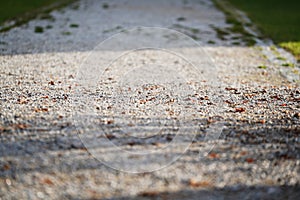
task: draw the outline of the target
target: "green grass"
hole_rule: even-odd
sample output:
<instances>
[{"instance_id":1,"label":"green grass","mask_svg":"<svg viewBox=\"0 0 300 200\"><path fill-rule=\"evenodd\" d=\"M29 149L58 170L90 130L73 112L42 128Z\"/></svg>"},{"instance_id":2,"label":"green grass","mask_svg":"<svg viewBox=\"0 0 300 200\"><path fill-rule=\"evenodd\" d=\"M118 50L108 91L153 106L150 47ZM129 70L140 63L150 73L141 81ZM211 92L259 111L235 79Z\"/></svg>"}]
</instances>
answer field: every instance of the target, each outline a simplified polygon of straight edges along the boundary
<instances>
[{"instance_id":1,"label":"green grass","mask_svg":"<svg viewBox=\"0 0 300 200\"><path fill-rule=\"evenodd\" d=\"M9 0L5 1L1 1L0 4L0 23L2 23L6 20L11 19L17 16L19 16L27 12L30 12L34 10L43 6L46 6L58 1L59 0Z\"/></svg>"},{"instance_id":2,"label":"green grass","mask_svg":"<svg viewBox=\"0 0 300 200\"><path fill-rule=\"evenodd\" d=\"M294 67L294 64L292 63L283 63L282 66L287 67Z\"/></svg>"},{"instance_id":3,"label":"green grass","mask_svg":"<svg viewBox=\"0 0 300 200\"><path fill-rule=\"evenodd\" d=\"M267 69L267 66L263 65L257 67L260 69Z\"/></svg>"},{"instance_id":4,"label":"green grass","mask_svg":"<svg viewBox=\"0 0 300 200\"><path fill-rule=\"evenodd\" d=\"M73 28L78 28L80 26L77 24L70 24L70 27Z\"/></svg>"},{"instance_id":5,"label":"green grass","mask_svg":"<svg viewBox=\"0 0 300 200\"><path fill-rule=\"evenodd\" d=\"M44 32L44 28L39 26L36 26L35 29L35 33L43 33Z\"/></svg>"},{"instance_id":6,"label":"green grass","mask_svg":"<svg viewBox=\"0 0 300 200\"><path fill-rule=\"evenodd\" d=\"M225 30L219 28L213 27L215 30L219 39L226 40L225 36L231 33L237 34L235 33L237 33L241 35L240 39L248 46L252 46L256 44L256 42L252 35L245 30L243 23L239 18L232 6L227 1L223 0L213 0L215 6L224 12L226 18L226 22L232 25L231 26Z\"/></svg>"},{"instance_id":7,"label":"green grass","mask_svg":"<svg viewBox=\"0 0 300 200\"><path fill-rule=\"evenodd\" d=\"M250 19L254 22L266 37L272 38L275 43L291 51L296 57L299 62L300 58L300 1L298 0L239 0L226 0L239 9L245 11Z\"/></svg>"},{"instance_id":8,"label":"green grass","mask_svg":"<svg viewBox=\"0 0 300 200\"><path fill-rule=\"evenodd\" d=\"M279 45L284 48L288 50L291 50L295 56L298 62L300 62L300 42L295 42L289 41L291 42L281 42Z\"/></svg>"},{"instance_id":9,"label":"green grass","mask_svg":"<svg viewBox=\"0 0 300 200\"><path fill-rule=\"evenodd\" d=\"M46 14L49 12L54 9L63 7L65 5L74 1L76 0L10 0L4 1L4 0L0 2L0 24L2 24L6 21L11 20L16 20L16 21L15 25L7 27L1 30L0 31L6 31L15 26L17 26L25 23L31 19L35 18L40 15L41 20L42 19L47 19L51 20L51 16Z\"/></svg>"}]
</instances>

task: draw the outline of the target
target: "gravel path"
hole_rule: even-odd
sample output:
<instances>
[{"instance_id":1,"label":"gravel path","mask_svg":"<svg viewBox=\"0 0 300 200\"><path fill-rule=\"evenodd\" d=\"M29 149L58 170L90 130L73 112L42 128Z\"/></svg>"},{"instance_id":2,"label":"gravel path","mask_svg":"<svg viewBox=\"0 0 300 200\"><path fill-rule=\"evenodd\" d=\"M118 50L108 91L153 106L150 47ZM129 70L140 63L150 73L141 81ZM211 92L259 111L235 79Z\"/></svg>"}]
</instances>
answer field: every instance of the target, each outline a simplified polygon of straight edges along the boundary
<instances>
[{"instance_id":1,"label":"gravel path","mask_svg":"<svg viewBox=\"0 0 300 200\"><path fill-rule=\"evenodd\" d=\"M43 15L25 25L0 34L0 199L299 199L300 167L300 92L297 83L297 64L289 53L256 38L258 45L249 47L241 34L232 32L220 35L220 31L226 31L233 25L226 23L225 16L210 0L156 1L113 1L81 0L59 10ZM127 51L144 45L159 49L142 49L135 51ZM103 40L119 32L118 37L109 39L95 49ZM172 29L148 28L134 28L139 26L168 28ZM294 64L296 67L284 67L283 64ZM198 42L194 44L192 38Z\"/></svg>"}]
</instances>

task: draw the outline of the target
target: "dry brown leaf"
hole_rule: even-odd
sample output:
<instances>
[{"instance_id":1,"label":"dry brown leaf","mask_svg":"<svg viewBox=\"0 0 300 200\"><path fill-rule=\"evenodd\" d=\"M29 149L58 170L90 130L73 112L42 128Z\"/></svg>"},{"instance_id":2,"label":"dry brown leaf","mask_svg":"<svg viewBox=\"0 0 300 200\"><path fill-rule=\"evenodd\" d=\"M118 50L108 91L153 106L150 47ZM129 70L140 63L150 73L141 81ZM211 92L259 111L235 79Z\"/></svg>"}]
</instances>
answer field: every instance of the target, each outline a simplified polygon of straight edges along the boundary
<instances>
[{"instance_id":1,"label":"dry brown leaf","mask_svg":"<svg viewBox=\"0 0 300 200\"><path fill-rule=\"evenodd\" d=\"M138 196L147 197L154 197L159 195L159 192L157 191L144 191L146 192L142 192L138 194Z\"/></svg>"},{"instance_id":2,"label":"dry brown leaf","mask_svg":"<svg viewBox=\"0 0 300 200\"><path fill-rule=\"evenodd\" d=\"M48 108L35 108L34 111L37 112L48 112Z\"/></svg>"},{"instance_id":3,"label":"dry brown leaf","mask_svg":"<svg viewBox=\"0 0 300 200\"><path fill-rule=\"evenodd\" d=\"M154 142L150 144L154 145L152 146L162 147L163 146L162 143L156 142Z\"/></svg>"},{"instance_id":4,"label":"dry brown leaf","mask_svg":"<svg viewBox=\"0 0 300 200\"><path fill-rule=\"evenodd\" d=\"M14 128L21 129L26 129L28 126L25 124L16 124L12 126L16 127Z\"/></svg>"},{"instance_id":5,"label":"dry brown leaf","mask_svg":"<svg viewBox=\"0 0 300 200\"><path fill-rule=\"evenodd\" d=\"M10 165L6 164L3 166L3 170L7 171L8 170L11 168Z\"/></svg>"},{"instance_id":6,"label":"dry brown leaf","mask_svg":"<svg viewBox=\"0 0 300 200\"><path fill-rule=\"evenodd\" d=\"M46 179L43 179L42 183L45 184L49 185L53 185L53 182L48 178L44 178Z\"/></svg>"},{"instance_id":7,"label":"dry brown leaf","mask_svg":"<svg viewBox=\"0 0 300 200\"><path fill-rule=\"evenodd\" d=\"M239 113L244 112L246 111L246 109L242 107L237 107L239 108L235 108L235 112L241 112Z\"/></svg>"},{"instance_id":8,"label":"dry brown leaf","mask_svg":"<svg viewBox=\"0 0 300 200\"><path fill-rule=\"evenodd\" d=\"M208 157L212 159L219 158L220 157L219 154L212 152L208 154Z\"/></svg>"},{"instance_id":9,"label":"dry brown leaf","mask_svg":"<svg viewBox=\"0 0 300 200\"><path fill-rule=\"evenodd\" d=\"M19 104L26 104L28 102L26 98L22 97L17 100Z\"/></svg>"},{"instance_id":10,"label":"dry brown leaf","mask_svg":"<svg viewBox=\"0 0 300 200\"><path fill-rule=\"evenodd\" d=\"M237 91L237 89L236 88L226 87L225 90L230 91Z\"/></svg>"},{"instance_id":11,"label":"dry brown leaf","mask_svg":"<svg viewBox=\"0 0 300 200\"><path fill-rule=\"evenodd\" d=\"M114 120L107 120L106 119L105 124L113 124L114 122Z\"/></svg>"},{"instance_id":12,"label":"dry brown leaf","mask_svg":"<svg viewBox=\"0 0 300 200\"><path fill-rule=\"evenodd\" d=\"M114 135L110 134L106 134L107 139L111 140L112 139L116 138Z\"/></svg>"},{"instance_id":13,"label":"dry brown leaf","mask_svg":"<svg viewBox=\"0 0 300 200\"><path fill-rule=\"evenodd\" d=\"M141 104L145 104L147 101L143 99L144 100L139 100L140 105Z\"/></svg>"},{"instance_id":14,"label":"dry brown leaf","mask_svg":"<svg viewBox=\"0 0 300 200\"><path fill-rule=\"evenodd\" d=\"M133 141L132 142L128 142L127 145L132 146L136 145L137 143Z\"/></svg>"},{"instance_id":15,"label":"dry brown leaf","mask_svg":"<svg viewBox=\"0 0 300 200\"><path fill-rule=\"evenodd\" d=\"M198 181L192 178L193 179L190 179L188 184L192 187L211 187L212 185L210 182L206 181Z\"/></svg>"}]
</instances>

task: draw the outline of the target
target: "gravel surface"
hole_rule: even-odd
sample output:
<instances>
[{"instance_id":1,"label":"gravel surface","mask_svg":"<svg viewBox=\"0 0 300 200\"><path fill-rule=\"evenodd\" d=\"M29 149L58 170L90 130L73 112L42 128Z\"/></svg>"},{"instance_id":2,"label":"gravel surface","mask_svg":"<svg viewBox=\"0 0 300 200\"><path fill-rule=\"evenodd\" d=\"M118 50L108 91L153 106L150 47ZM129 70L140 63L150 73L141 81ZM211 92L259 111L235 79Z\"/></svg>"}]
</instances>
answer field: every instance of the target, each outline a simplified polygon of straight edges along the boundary
<instances>
[{"instance_id":1,"label":"gravel surface","mask_svg":"<svg viewBox=\"0 0 300 200\"><path fill-rule=\"evenodd\" d=\"M296 77L297 64L289 53L261 41L255 47L248 47L239 33L229 33L222 38L217 33L233 25L226 23L224 14L216 8L210 0L191 1L113 1L81 0L59 10L51 12L49 16L33 20L24 25L0 34L0 199L300 199L300 92ZM127 52L127 48L143 46L145 40L155 47L160 47L166 50L149 49ZM94 49L97 44L120 31L119 40ZM154 29L157 35L150 33L148 28L131 29L138 26L168 28L179 32ZM193 38L199 45L188 43L186 36ZM295 67L283 67L283 63L293 63ZM279 56L284 57L284 61L277 61ZM180 56L169 52L176 52L185 56ZM137 30L134 35L130 30Z\"/></svg>"}]
</instances>

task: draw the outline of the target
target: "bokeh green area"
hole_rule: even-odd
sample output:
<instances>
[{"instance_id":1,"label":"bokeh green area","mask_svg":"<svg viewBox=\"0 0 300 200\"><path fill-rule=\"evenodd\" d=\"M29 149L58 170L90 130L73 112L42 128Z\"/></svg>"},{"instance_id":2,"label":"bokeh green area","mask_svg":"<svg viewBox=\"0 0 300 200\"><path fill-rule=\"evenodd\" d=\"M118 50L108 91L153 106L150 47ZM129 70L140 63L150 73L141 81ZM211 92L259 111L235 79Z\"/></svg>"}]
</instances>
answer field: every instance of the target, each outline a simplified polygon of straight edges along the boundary
<instances>
[{"instance_id":1,"label":"bokeh green area","mask_svg":"<svg viewBox=\"0 0 300 200\"><path fill-rule=\"evenodd\" d=\"M275 43L291 51L296 57L299 62L300 60L300 0L226 0L239 9L247 13L248 17L254 22L263 33L267 37L272 38Z\"/></svg>"},{"instance_id":2,"label":"bokeh green area","mask_svg":"<svg viewBox=\"0 0 300 200\"><path fill-rule=\"evenodd\" d=\"M59 2L59 0L5 0L1 0L0 3L0 23L1 25L4 21L18 17L21 17L23 14L36 11L37 10L42 7L47 6L54 3L55 2Z\"/></svg>"}]
</instances>

